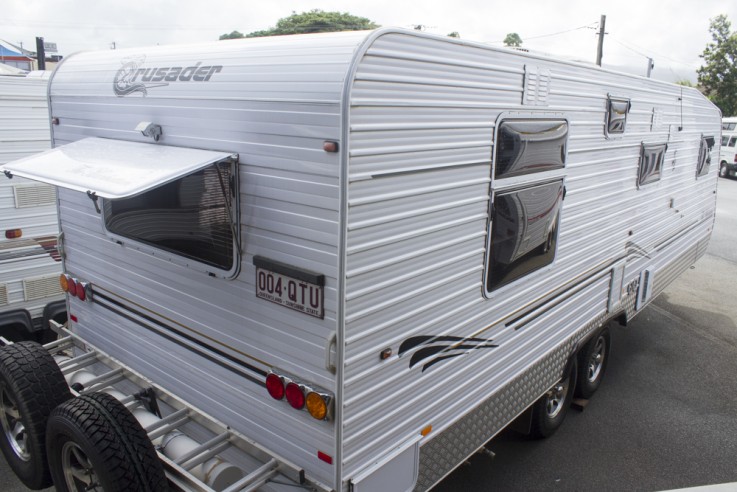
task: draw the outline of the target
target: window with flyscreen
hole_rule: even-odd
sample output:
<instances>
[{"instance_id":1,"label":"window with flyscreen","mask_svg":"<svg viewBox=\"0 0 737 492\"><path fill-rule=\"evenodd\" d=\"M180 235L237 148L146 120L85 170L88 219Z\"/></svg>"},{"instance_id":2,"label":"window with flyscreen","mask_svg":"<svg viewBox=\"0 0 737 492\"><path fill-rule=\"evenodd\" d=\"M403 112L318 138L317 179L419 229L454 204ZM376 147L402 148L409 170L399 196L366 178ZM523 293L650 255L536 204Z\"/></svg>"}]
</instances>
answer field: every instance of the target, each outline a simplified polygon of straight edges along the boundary
<instances>
[{"instance_id":1,"label":"window with flyscreen","mask_svg":"<svg viewBox=\"0 0 737 492\"><path fill-rule=\"evenodd\" d=\"M233 268L237 226L234 222L235 196L234 163L226 159L204 169L134 197L115 200L104 200L104 219L107 230L111 233L140 242L153 247L227 271Z\"/></svg>"}]
</instances>

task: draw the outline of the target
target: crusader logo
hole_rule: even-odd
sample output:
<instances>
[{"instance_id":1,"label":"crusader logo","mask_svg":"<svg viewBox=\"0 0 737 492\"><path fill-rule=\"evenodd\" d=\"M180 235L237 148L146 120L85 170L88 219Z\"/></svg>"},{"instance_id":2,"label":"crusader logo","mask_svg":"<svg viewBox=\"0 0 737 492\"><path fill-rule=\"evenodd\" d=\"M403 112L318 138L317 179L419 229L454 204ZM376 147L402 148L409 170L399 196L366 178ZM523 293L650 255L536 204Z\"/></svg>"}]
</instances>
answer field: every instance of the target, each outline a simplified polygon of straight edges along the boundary
<instances>
[{"instance_id":1,"label":"crusader logo","mask_svg":"<svg viewBox=\"0 0 737 492\"><path fill-rule=\"evenodd\" d=\"M123 59L121 68L116 72L113 83L114 92L118 97L122 97L139 92L143 97L147 96L149 88L167 86L172 82L207 82L214 74L222 71L223 67L219 65L207 65L203 66L201 61L192 66L182 67L143 67L145 60L145 55L140 55Z\"/></svg>"}]
</instances>

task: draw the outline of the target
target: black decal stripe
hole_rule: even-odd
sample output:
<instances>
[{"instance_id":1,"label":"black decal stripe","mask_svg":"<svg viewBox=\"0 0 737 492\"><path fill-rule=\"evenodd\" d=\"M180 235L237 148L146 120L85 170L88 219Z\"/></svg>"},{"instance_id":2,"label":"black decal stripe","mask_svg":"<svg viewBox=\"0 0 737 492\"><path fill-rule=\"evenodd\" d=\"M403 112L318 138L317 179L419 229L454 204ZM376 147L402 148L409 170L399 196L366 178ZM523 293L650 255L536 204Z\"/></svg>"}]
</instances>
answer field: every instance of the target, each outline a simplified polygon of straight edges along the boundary
<instances>
[{"instance_id":1,"label":"black decal stripe","mask_svg":"<svg viewBox=\"0 0 737 492\"><path fill-rule=\"evenodd\" d=\"M185 333L161 322L145 314L131 308L107 296L96 292L93 299L96 304L142 327L159 335L176 344L193 351L204 358L221 366L261 386L265 386L266 371L246 363L239 359L225 352L208 345ZM146 324L121 310L127 311L143 319L156 326ZM213 355L221 357L238 366L244 369L237 368L232 365L225 363ZM245 368L265 378L260 380L244 370Z\"/></svg>"},{"instance_id":2,"label":"black decal stripe","mask_svg":"<svg viewBox=\"0 0 737 492\"><path fill-rule=\"evenodd\" d=\"M455 336L415 336L417 337L412 337L401 343L399 350L399 355L421 345L424 345L436 342L468 342L485 343L491 341L491 340L480 338L467 338Z\"/></svg>"},{"instance_id":3,"label":"black decal stripe","mask_svg":"<svg viewBox=\"0 0 737 492\"><path fill-rule=\"evenodd\" d=\"M440 362L442 362L448 359L464 355L464 353L459 353L461 354L453 354L440 357L434 359L423 366L422 371L423 372L430 367Z\"/></svg>"},{"instance_id":4,"label":"black decal stripe","mask_svg":"<svg viewBox=\"0 0 737 492\"><path fill-rule=\"evenodd\" d=\"M454 345L443 345L426 347L417 351L410 359L409 367L412 367L423 360L443 352L453 350L462 350L467 351L482 348L495 348L498 346L489 342L492 340L483 340L484 344L478 344L468 345L464 344Z\"/></svg>"}]
</instances>

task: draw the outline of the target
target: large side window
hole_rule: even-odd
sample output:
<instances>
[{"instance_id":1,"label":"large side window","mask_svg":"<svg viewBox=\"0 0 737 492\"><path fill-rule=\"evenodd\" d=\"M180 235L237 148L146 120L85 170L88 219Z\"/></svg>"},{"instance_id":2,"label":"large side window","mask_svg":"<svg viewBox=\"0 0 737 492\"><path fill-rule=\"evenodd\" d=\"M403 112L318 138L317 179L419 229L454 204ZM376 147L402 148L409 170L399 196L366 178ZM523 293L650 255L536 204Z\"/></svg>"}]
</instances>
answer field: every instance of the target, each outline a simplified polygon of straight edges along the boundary
<instances>
[{"instance_id":1,"label":"large side window","mask_svg":"<svg viewBox=\"0 0 737 492\"><path fill-rule=\"evenodd\" d=\"M234 222L235 194L234 184L234 163L226 159L204 169L131 198L104 201L105 226L109 232L222 270L228 271L233 268L237 226Z\"/></svg>"},{"instance_id":2,"label":"large side window","mask_svg":"<svg viewBox=\"0 0 737 492\"><path fill-rule=\"evenodd\" d=\"M568 126L566 120L528 119L502 121L498 127L495 151L493 184L486 272L486 291L489 293L553 262L556 250L560 212L564 194L564 180L561 171L565 167Z\"/></svg>"}]
</instances>

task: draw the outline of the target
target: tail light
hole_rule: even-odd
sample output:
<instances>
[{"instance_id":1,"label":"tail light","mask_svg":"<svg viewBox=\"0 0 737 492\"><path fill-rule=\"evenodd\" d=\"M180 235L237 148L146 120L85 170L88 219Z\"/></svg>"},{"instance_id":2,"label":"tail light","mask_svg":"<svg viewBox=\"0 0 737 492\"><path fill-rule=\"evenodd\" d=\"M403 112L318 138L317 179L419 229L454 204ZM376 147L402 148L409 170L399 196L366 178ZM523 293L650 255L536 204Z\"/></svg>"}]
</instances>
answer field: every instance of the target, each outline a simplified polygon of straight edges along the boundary
<instances>
[{"instance_id":1,"label":"tail light","mask_svg":"<svg viewBox=\"0 0 737 492\"><path fill-rule=\"evenodd\" d=\"M285 389L284 384L282 380L278 375L274 373L270 373L266 379L266 386L267 390L272 397L277 400L283 399L285 393Z\"/></svg>"},{"instance_id":2,"label":"tail light","mask_svg":"<svg viewBox=\"0 0 737 492\"><path fill-rule=\"evenodd\" d=\"M305 410L314 418L318 420L330 420L332 404L334 398L332 394L326 391L312 387L311 385L303 383L291 376L279 374L273 370L266 376L266 388L270 396L277 400L284 400L293 408L297 410Z\"/></svg>"},{"instance_id":3,"label":"tail light","mask_svg":"<svg viewBox=\"0 0 737 492\"><path fill-rule=\"evenodd\" d=\"M62 274L59 279L61 290L83 301L91 301L92 295L92 287L90 283L82 281L72 277L68 274Z\"/></svg>"},{"instance_id":4,"label":"tail light","mask_svg":"<svg viewBox=\"0 0 737 492\"><path fill-rule=\"evenodd\" d=\"M6 239L13 239L22 237L22 229L10 229L5 231L5 235Z\"/></svg>"},{"instance_id":5,"label":"tail light","mask_svg":"<svg viewBox=\"0 0 737 492\"><path fill-rule=\"evenodd\" d=\"M297 383L291 382L287 384L285 390L286 398L289 404L295 409L300 410L305 407L305 395L301 387Z\"/></svg>"}]
</instances>

